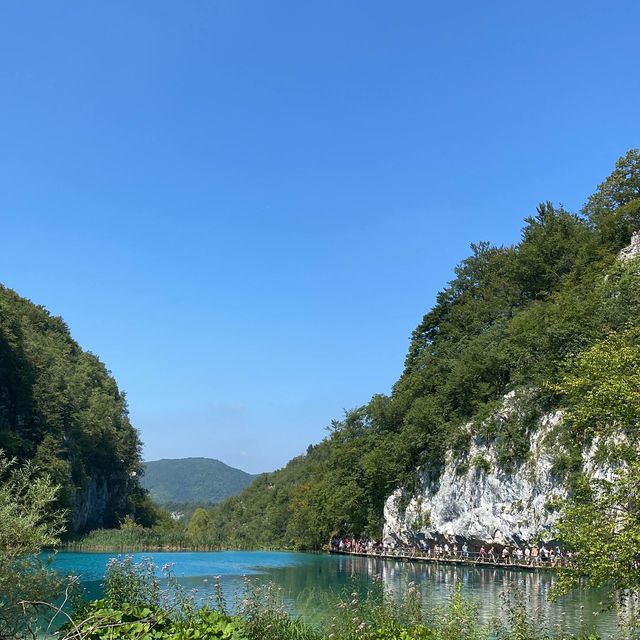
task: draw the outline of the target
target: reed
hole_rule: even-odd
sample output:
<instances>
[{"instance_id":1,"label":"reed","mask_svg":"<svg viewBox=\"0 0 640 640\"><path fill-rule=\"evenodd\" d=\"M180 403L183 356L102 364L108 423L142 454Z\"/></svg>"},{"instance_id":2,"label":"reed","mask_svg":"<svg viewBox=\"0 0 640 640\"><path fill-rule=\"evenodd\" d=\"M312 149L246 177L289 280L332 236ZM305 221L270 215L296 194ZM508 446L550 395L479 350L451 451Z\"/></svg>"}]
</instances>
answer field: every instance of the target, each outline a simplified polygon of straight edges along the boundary
<instances>
[{"instance_id":1,"label":"reed","mask_svg":"<svg viewBox=\"0 0 640 640\"><path fill-rule=\"evenodd\" d=\"M195 538L183 531L166 531L142 528L132 528L130 529L103 529L95 530L80 539L66 542L62 548L72 551L92 551L115 552L121 553L139 551L214 551L221 550L220 545L204 539Z\"/></svg>"}]
</instances>

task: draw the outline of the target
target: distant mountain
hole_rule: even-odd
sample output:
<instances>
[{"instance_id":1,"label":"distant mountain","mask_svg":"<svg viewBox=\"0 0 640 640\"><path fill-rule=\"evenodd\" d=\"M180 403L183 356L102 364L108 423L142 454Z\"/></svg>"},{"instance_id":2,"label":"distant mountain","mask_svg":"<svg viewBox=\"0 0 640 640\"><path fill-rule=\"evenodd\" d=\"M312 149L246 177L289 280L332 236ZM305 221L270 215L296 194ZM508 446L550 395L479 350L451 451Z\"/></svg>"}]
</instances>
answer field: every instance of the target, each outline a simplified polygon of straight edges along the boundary
<instances>
[{"instance_id":1,"label":"distant mountain","mask_svg":"<svg viewBox=\"0 0 640 640\"><path fill-rule=\"evenodd\" d=\"M215 459L200 458L166 459L144 463L145 471L141 484L149 491L152 499L158 504L175 503L217 503L238 494L254 480L257 476L229 466Z\"/></svg>"}]
</instances>

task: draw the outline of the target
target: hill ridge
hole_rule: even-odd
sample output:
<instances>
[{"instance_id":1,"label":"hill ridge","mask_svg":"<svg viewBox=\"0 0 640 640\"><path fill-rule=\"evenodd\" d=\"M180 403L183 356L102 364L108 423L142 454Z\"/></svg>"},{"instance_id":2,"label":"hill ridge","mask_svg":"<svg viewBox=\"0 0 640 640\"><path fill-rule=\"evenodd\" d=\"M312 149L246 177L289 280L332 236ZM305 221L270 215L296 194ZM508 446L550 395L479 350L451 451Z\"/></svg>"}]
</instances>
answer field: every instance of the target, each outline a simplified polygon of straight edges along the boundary
<instances>
[{"instance_id":1,"label":"hill ridge","mask_svg":"<svg viewBox=\"0 0 640 640\"><path fill-rule=\"evenodd\" d=\"M145 461L142 484L149 492L152 499L159 504L178 503L198 503L207 504L220 502L239 493L250 484L257 476L227 464L219 459L202 456L193 456L182 458L162 458L158 460Z\"/></svg>"}]
</instances>

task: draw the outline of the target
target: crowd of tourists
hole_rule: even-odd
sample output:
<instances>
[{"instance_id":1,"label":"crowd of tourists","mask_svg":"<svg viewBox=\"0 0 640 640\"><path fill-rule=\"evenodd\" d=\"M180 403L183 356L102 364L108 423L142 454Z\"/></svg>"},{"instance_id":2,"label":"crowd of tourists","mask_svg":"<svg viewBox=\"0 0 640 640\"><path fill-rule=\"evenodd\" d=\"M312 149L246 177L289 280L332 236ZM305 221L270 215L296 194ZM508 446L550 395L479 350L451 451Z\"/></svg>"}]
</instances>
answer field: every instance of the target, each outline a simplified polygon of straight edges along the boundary
<instances>
[{"instance_id":1,"label":"crowd of tourists","mask_svg":"<svg viewBox=\"0 0 640 640\"><path fill-rule=\"evenodd\" d=\"M395 540L376 541L371 539L361 538L360 539L335 536L330 541L331 551L338 552L371 555L391 556L480 563L527 566L562 566L567 564L572 555L558 545L548 547L543 543L520 546L498 545L484 545L471 549L465 540L461 544L445 542L441 544L436 542L431 545L423 538L411 545L400 544Z\"/></svg>"}]
</instances>

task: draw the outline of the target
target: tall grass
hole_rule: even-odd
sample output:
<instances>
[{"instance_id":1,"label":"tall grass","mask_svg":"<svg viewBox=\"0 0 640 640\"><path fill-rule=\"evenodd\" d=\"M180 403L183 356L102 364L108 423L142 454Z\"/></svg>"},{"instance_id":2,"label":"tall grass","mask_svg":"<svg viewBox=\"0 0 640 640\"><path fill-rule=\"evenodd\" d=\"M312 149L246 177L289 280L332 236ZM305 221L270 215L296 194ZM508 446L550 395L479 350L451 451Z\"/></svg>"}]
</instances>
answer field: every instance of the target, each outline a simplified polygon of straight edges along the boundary
<instances>
[{"instance_id":1,"label":"tall grass","mask_svg":"<svg viewBox=\"0 0 640 640\"><path fill-rule=\"evenodd\" d=\"M254 550L253 546L230 547L213 540L205 535L201 536L194 536L183 530L166 530L159 528L151 528L134 527L115 529L101 529L95 530L79 539L66 541L63 545L63 549L73 551L97 551L121 553L147 551L218 551L231 549ZM265 549L282 550L282 547L264 547Z\"/></svg>"},{"instance_id":2,"label":"tall grass","mask_svg":"<svg viewBox=\"0 0 640 640\"><path fill-rule=\"evenodd\" d=\"M136 551L216 551L221 550L220 546L204 539L194 538L185 531L168 531L140 528L104 529L95 530L78 540L67 542L63 547L68 550L79 551L131 552Z\"/></svg>"}]
</instances>

